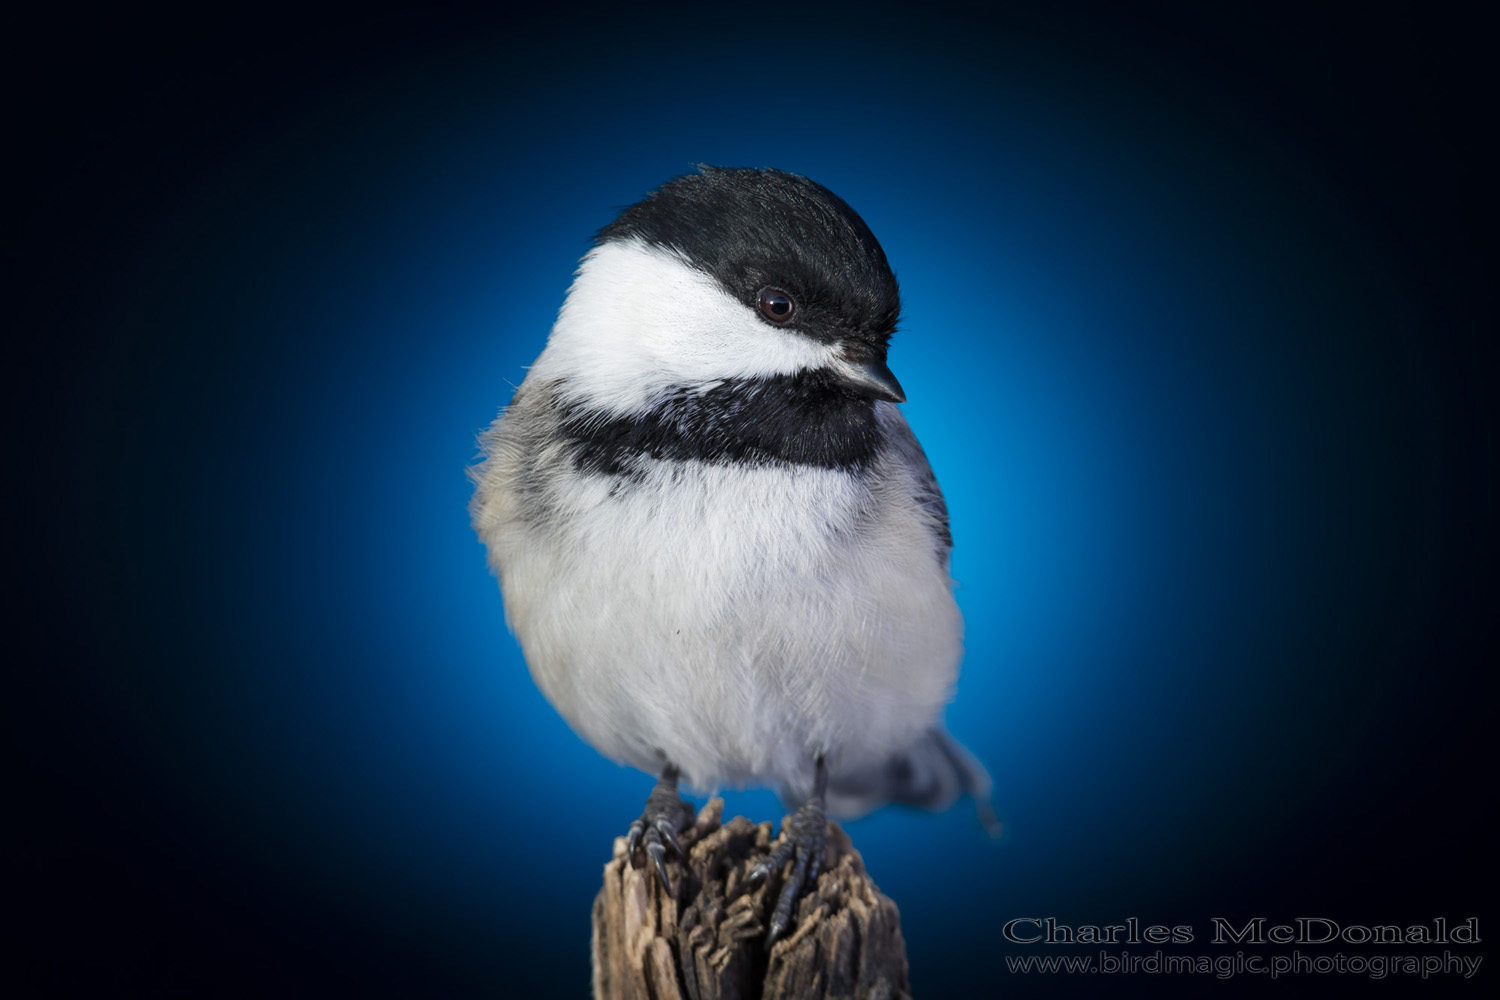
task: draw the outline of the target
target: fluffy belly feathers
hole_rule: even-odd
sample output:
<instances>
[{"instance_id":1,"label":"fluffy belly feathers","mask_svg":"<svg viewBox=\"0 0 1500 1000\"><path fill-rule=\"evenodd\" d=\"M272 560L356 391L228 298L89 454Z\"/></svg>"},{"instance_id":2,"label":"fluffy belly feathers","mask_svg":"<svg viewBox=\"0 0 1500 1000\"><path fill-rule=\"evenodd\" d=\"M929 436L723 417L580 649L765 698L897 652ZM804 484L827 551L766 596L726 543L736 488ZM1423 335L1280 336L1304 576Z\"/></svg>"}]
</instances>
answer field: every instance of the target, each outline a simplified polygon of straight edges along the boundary
<instances>
[{"instance_id":1,"label":"fluffy belly feathers","mask_svg":"<svg viewBox=\"0 0 1500 1000\"><path fill-rule=\"evenodd\" d=\"M872 492L856 477L825 469L772 470L691 462L661 463L622 490L615 477L572 472L551 498L569 497L569 509L548 511L546 531L494 531L487 540L501 577L509 617L539 688L580 735L605 755L654 773L668 760L696 787L765 783L788 790L810 779L813 756L824 753L833 772L872 763L923 733L949 698L961 653L961 622L947 574L914 502ZM670 486L678 502L660 504L661 489Z\"/></svg>"}]
</instances>

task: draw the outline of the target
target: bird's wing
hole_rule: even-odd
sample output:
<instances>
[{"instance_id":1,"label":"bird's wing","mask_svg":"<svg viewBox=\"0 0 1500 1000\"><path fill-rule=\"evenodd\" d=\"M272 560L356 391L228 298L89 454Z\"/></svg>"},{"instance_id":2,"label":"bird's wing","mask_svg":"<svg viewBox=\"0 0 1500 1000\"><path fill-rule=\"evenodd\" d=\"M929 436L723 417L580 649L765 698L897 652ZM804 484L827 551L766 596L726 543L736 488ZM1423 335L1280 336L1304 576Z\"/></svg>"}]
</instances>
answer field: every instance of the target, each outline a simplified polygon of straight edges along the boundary
<instances>
[{"instance_id":1,"label":"bird's wing","mask_svg":"<svg viewBox=\"0 0 1500 1000\"><path fill-rule=\"evenodd\" d=\"M901 411L893 403L877 403L877 414L887 446L895 459L910 472L915 497L928 518L939 560L946 566L953 546L948 509L928 459Z\"/></svg>"}]
</instances>

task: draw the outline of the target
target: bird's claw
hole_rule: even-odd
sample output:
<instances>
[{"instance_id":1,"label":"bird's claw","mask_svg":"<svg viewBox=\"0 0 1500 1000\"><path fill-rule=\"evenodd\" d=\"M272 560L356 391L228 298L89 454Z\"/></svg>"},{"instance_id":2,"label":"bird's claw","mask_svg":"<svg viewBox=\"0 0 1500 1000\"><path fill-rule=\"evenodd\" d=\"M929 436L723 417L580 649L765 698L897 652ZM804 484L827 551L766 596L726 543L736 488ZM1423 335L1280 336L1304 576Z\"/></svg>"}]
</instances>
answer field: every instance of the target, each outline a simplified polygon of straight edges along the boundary
<instances>
[{"instance_id":1,"label":"bird's claw","mask_svg":"<svg viewBox=\"0 0 1500 1000\"><path fill-rule=\"evenodd\" d=\"M665 891L671 896L675 893L665 865L668 849L676 857L682 857L684 852L676 834L691 824L693 817L692 806L676 794L676 772L664 773L649 797L642 815L631 824L627 836L627 857L633 859L638 848L644 847L644 852L654 867Z\"/></svg>"},{"instance_id":2,"label":"bird's claw","mask_svg":"<svg viewBox=\"0 0 1500 1000\"><path fill-rule=\"evenodd\" d=\"M816 798L807 802L783 823L781 843L768 855L753 867L747 878L753 885L763 882L789 860L793 862L770 918L765 944L768 949L785 934L791 924L793 907L798 897L806 890L814 887L826 864L827 822L821 798Z\"/></svg>"}]
</instances>

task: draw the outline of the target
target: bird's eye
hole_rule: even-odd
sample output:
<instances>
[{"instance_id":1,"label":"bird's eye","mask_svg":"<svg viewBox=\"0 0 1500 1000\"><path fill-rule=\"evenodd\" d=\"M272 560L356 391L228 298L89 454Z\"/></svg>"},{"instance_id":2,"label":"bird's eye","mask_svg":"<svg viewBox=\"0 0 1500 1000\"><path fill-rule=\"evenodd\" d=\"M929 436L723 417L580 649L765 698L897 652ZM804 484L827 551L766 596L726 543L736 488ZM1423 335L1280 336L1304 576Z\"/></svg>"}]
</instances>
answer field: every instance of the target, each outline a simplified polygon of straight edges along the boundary
<instances>
[{"instance_id":1,"label":"bird's eye","mask_svg":"<svg viewBox=\"0 0 1500 1000\"><path fill-rule=\"evenodd\" d=\"M787 293L778 288L768 287L760 291L758 299L758 305L761 312L766 318L776 323L783 323L790 319L795 311L795 304Z\"/></svg>"}]
</instances>

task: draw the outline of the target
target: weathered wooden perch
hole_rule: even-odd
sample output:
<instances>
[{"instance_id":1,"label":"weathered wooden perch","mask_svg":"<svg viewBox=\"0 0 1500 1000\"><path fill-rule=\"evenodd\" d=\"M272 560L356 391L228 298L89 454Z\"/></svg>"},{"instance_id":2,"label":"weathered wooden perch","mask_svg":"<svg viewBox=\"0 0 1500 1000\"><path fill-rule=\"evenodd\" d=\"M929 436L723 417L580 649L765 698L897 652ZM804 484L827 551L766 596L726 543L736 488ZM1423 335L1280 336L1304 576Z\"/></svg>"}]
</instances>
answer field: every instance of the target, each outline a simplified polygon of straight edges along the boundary
<instances>
[{"instance_id":1,"label":"weathered wooden perch","mask_svg":"<svg viewBox=\"0 0 1500 1000\"><path fill-rule=\"evenodd\" d=\"M767 954L764 944L767 922L781 888L784 870L756 887L747 886L747 872L772 849L771 822L755 824L740 816L722 824L723 801L713 798L698 815L693 827L679 837L687 858L669 861L668 868L678 899L668 897L650 864L632 864L625 854L625 839L618 837L593 909L593 979L595 1000L765 1000L829 998L868 1000L909 1000L907 965L896 904L877 890L845 833L835 823L829 823L828 869L796 905L794 927Z\"/></svg>"}]
</instances>

